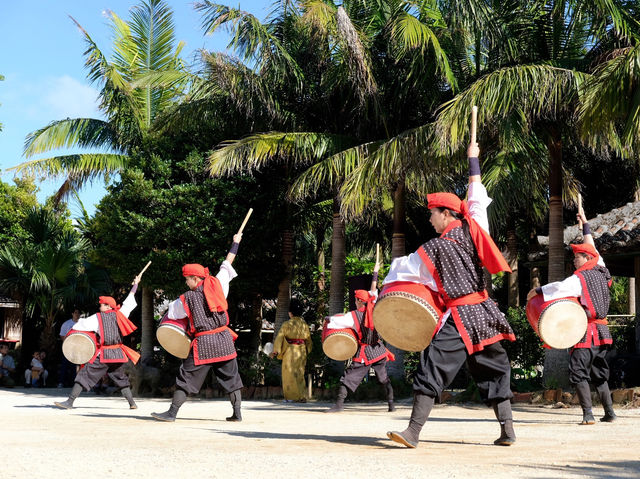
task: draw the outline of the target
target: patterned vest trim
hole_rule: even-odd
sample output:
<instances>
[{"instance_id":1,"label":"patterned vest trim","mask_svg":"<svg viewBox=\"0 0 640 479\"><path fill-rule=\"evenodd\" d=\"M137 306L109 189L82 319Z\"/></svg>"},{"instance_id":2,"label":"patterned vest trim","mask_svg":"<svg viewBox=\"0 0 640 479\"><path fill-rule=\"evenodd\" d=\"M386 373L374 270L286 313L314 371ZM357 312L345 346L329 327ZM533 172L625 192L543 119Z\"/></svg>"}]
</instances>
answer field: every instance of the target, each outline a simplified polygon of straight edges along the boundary
<instances>
[{"instance_id":1,"label":"patterned vest trim","mask_svg":"<svg viewBox=\"0 0 640 479\"><path fill-rule=\"evenodd\" d=\"M585 300L588 319L588 325L584 337L573 348L589 348L594 346L608 345L614 343L605 319L609 309L610 303L610 295L609 290L611 283L611 276L607 268L599 265L593 268L574 273L580 280L582 288L582 296Z\"/></svg>"},{"instance_id":2,"label":"patterned vest trim","mask_svg":"<svg viewBox=\"0 0 640 479\"><path fill-rule=\"evenodd\" d=\"M351 311L357 336L358 344L358 349L352 360L352 361L368 365L387 358L388 350L383 344L379 335L375 329L370 329L365 327L365 309Z\"/></svg>"},{"instance_id":3,"label":"patterned vest trim","mask_svg":"<svg viewBox=\"0 0 640 479\"><path fill-rule=\"evenodd\" d=\"M194 357L194 364L199 365L225 361L237 357L234 341L237 336L228 328L229 320L227 311L217 312L209 311L202 285L194 290L188 291L180 297L182 303L189 318L189 329L194 339L191 343Z\"/></svg>"},{"instance_id":4,"label":"patterned vest trim","mask_svg":"<svg viewBox=\"0 0 640 479\"><path fill-rule=\"evenodd\" d=\"M454 299L485 291L485 273L468 232L463 225L452 229L440 238L433 239L422 245L417 252L435 281L446 303L450 303ZM487 346L502 340L515 341L515 336L511 327L502 313L490 297L480 303L474 304L457 305L450 308L455 324L469 354L480 351Z\"/></svg>"},{"instance_id":5,"label":"patterned vest trim","mask_svg":"<svg viewBox=\"0 0 640 479\"><path fill-rule=\"evenodd\" d=\"M100 340L99 344L100 352L100 363L126 363L129 359L122 348L122 337L119 329L115 312L109 312L105 313L98 313L99 332ZM95 359L90 362L95 362Z\"/></svg>"}]
</instances>

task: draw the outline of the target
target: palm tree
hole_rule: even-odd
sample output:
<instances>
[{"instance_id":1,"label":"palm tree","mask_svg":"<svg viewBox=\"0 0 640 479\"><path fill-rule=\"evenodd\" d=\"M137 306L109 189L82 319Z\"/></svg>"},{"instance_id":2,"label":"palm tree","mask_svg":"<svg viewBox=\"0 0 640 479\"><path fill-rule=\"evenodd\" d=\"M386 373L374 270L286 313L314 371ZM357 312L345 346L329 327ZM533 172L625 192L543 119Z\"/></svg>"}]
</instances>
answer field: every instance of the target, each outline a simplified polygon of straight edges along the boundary
<instances>
[{"instance_id":1,"label":"palm tree","mask_svg":"<svg viewBox=\"0 0 640 479\"><path fill-rule=\"evenodd\" d=\"M61 148L79 148L83 150L107 150L102 152L87 151L83 153L50 157L28 161L14 168L17 173L45 178L64 176L65 181L56 194L59 201L73 190L81 188L87 182L99 177L107 177L127 167L131 153L144 147L146 141L153 137L154 122L173 104L185 88L185 84L178 80L161 86L139 85L135 82L143 76L160 71L181 71L185 68L180 56L184 44L175 42L173 14L166 2L159 0L145 0L130 10L131 19L126 22L113 12L108 12L114 37L113 58L108 60L86 30L72 18L77 27L82 31L87 48L85 54L88 80L100 86L99 108L106 119L80 118L58 120L30 134L25 142L25 154L27 158ZM143 344L148 345L154 330L153 313L153 291L143 285L142 292L143 299L142 324ZM142 351L144 360L152 353L151 349Z\"/></svg>"}]
</instances>

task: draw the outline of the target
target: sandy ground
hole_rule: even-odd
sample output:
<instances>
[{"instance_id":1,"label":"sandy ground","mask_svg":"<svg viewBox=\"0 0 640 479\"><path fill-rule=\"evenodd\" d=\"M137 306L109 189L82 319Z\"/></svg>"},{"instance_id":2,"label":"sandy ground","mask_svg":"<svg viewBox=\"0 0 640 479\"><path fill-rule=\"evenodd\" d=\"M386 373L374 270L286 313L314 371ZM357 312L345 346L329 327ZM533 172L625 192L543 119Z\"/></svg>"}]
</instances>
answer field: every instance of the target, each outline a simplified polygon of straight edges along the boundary
<instances>
[{"instance_id":1,"label":"sandy ground","mask_svg":"<svg viewBox=\"0 0 640 479\"><path fill-rule=\"evenodd\" d=\"M396 412L388 413L383 403L348 403L344 413L323 414L329 403L286 404L272 401L247 401L243 403L244 422L230 424L223 419L232 411L226 400L190 400L183 406L175 423L163 423L150 418L150 412L162 412L168 408L168 400L138 399L139 410L129 410L125 399L84 393L76 401L74 410L65 411L52 407L53 400L64 399L69 389L0 389L0 465L2 478L66 478L120 476L135 478L349 478L423 478L436 475L440 478L552 478L563 477L640 478L640 409L618 410L619 420L612 424L598 423L593 426L577 426L581 410L517 405L513 408L518 442L512 447L493 446L492 441L498 436L499 428L491 410L478 405L458 406L436 405L422 433L419 447L411 451L386 439L385 431L405 429L410 413L410 400L401 401Z\"/></svg>"}]
</instances>

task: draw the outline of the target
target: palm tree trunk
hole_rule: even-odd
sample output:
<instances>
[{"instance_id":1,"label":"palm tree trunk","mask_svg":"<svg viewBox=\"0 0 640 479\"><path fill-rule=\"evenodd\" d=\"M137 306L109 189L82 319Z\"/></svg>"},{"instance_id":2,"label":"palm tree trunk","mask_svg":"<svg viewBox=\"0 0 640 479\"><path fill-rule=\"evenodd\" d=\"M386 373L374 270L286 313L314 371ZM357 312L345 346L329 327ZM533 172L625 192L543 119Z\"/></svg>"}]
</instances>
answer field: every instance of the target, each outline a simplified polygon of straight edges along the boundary
<instances>
[{"instance_id":1,"label":"palm tree trunk","mask_svg":"<svg viewBox=\"0 0 640 479\"><path fill-rule=\"evenodd\" d=\"M316 232L316 257L318 272L318 277L316 282L317 290L317 309L318 317L324 317L326 313L325 289L326 285L325 261L324 242L325 232L320 228Z\"/></svg>"},{"instance_id":2,"label":"palm tree trunk","mask_svg":"<svg viewBox=\"0 0 640 479\"><path fill-rule=\"evenodd\" d=\"M518 307L520 304L519 298L518 275L518 262L517 239L515 228L512 220L510 220L510 226L507 232L507 259L512 272L508 276L508 307Z\"/></svg>"},{"instance_id":3,"label":"palm tree trunk","mask_svg":"<svg viewBox=\"0 0 640 479\"><path fill-rule=\"evenodd\" d=\"M279 284L278 289L275 329L275 335L281 326L288 318L288 314L290 299L290 289L292 277L292 268L294 249L294 234L292 230L288 228L283 231L282 242L282 261L284 268L284 274Z\"/></svg>"},{"instance_id":4,"label":"palm tree trunk","mask_svg":"<svg viewBox=\"0 0 640 479\"><path fill-rule=\"evenodd\" d=\"M392 247L392 260L398 257L404 256L406 252L405 237L406 212L405 185L405 181L403 176L398 183L394 191L394 209L393 224ZM398 379L404 379L404 363L405 351L392 346L393 345L387 345L390 351L394 354L396 359L388 364L388 372L391 377Z\"/></svg>"},{"instance_id":5,"label":"palm tree trunk","mask_svg":"<svg viewBox=\"0 0 640 479\"><path fill-rule=\"evenodd\" d=\"M564 264L563 217L562 188L562 140L557 130L552 129L548 142L548 146L550 157L549 188L550 201L549 208L549 235L548 258L548 282L560 281L565 277ZM544 369L544 383L549 387L557 386L566 388L569 384L568 377L568 350L548 349L545 354Z\"/></svg>"},{"instance_id":6,"label":"palm tree trunk","mask_svg":"<svg viewBox=\"0 0 640 479\"><path fill-rule=\"evenodd\" d=\"M141 351L140 349L141 359L140 364L146 363L153 356L153 347L155 332L153 297L153 289L146 287L142 287L141 312Z\"/></svg>"},{"instance_id":7,"label":"palm tree trunk","mask_svg":"<svg viewBox=\"0 0 640 479\"><path fill-rule=\"evenodd\" d=\"M343 312L345 301L345 260L346 256L345 239L345 225L340 213L340 200L334 195L333 204L332 252L331 261L331 274L329 298L329 316Z\"/></svg>"}]
</instances>

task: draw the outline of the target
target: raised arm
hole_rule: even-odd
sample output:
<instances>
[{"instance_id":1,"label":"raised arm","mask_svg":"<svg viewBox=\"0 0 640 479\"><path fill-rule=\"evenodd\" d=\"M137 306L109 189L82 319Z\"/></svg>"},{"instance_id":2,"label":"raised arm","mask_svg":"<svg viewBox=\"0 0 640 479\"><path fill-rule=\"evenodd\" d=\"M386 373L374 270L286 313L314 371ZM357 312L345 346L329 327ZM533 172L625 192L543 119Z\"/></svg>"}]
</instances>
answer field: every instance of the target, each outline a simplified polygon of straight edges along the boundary
<instances>
[{"instance_id":1,"label":"raised arm","mask_svg":"<svg viewBox=\"0 0 640 479\"><path fill-rule=\"evenodd\" d=\"M239 244L242 238L242 233L238 233L233 236L233 242L231 247L226 257L226 261L228 261L230 265L231 264L235 258L238 251Z\"/></svg>"},{"instance_id":2,"label":"raised arm","mask_svg":"<svg viewBox=\"0 0 640 479\"><path fill-rule=\"evenodd\" d=\"M135 298L135 294L142 275L139 275L134 278L130 292L124 301L120 310L127 318L129 315L137 305Z\"/></svg>"}]
</instances>

